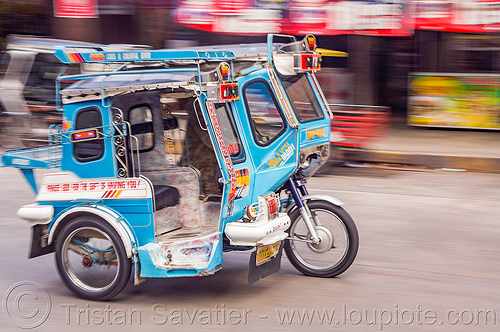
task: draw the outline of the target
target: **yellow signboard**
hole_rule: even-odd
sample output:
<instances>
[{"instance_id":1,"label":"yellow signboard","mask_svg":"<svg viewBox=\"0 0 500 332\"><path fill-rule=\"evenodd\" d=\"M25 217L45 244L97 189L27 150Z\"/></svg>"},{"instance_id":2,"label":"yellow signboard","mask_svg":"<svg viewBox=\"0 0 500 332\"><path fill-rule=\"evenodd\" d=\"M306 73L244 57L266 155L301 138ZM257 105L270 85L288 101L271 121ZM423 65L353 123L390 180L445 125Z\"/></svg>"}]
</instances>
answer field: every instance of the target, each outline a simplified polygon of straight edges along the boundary
<instances>
[{"instance_id":1,"label":"yellow signboard","mask_svg":"<svg viewBox=\"0 0 500 332\"><path fill-rule=\"evenodd\" d=\"M500 130L500 75L474 74L423 73L412 73L409 78L408 124L418 126L487 129Z\"/></svg>"}]
</instances>

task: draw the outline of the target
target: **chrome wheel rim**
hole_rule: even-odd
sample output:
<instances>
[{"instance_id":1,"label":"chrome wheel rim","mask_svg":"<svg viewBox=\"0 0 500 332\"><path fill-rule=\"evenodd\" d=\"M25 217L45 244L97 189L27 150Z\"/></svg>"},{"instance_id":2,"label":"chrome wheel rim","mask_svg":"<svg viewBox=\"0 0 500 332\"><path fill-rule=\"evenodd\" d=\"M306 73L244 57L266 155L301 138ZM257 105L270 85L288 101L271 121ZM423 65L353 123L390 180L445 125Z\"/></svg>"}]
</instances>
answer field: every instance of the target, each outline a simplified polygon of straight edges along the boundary
<instances>
[{"instance_id":1,"label":"chrome wheel rim","mask_svg":"<svg viewBox=\"0 0 500 332\"><path fill-rule=\"evenodd\" d=\"M71 282L79 288L87 292L103 292L110 288L117 280L119 273L120 264L115 252L113 243L109 236L104 232L94 227L77 228L68 236L64 240L62 247L62 261L64 269Z\"/></svg>"},{"instance_id":2,"label":"chrome wheel rim","mask_svg":"<svg viewBox=\"0 0 500 332\"><path fill-rule=\"evenodd\" d=\"M326 270L331 269L339 265L347 255L349 244L349 239L346 227L340 218L333 212L323 209L315 209L316 218L321 225L315 226L316 230L321 241L317 245L310 242L311 236L301 215L290 228L290 247L297 260L303 265L308 268L316 270Z\"/></svg>"}]
</instances>

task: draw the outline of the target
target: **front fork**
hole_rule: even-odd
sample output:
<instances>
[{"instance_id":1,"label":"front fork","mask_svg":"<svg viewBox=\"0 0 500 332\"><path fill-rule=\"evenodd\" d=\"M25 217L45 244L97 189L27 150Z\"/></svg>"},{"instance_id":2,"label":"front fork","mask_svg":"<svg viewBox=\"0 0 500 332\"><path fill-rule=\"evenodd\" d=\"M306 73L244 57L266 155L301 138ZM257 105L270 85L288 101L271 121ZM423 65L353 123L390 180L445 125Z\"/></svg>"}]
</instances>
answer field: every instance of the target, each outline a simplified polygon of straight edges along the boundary
<instances>
[{"instance_id":1,"label":"front fork","mask_svg":"<svg viewBox=\"0 0 500 332\"><path fill-rule=\"evenodd\" d=\"M288 179L287 186L296 204L305 223L311 238L310 237L310 241L314 244L320 243L320 239L317 234L316 229L316 221L311 212L307 204L302 200L302 196L308 195L307 187L306 189L305 184L305 179L294 177Z\"/></svg>"}]
</instances>

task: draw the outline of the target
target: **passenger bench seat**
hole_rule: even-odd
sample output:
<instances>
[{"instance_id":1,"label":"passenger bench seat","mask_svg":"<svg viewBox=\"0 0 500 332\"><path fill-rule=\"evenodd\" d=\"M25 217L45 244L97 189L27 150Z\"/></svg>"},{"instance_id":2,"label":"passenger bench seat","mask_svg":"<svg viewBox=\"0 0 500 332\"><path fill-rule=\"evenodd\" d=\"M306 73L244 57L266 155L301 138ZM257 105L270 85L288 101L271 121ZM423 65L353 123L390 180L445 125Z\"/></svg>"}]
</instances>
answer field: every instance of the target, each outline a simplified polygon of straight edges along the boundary
<instances>
[{"instance_id":1,"label":"passenger bench seat","mask_svg":"<svg viewBox=\"0 0 500 332\"><path fill-rule=\"evenodd\" d=\"M158 211L166 207L170 207L179 204L179 197L180 199L179 191L175 187L164 185L153 185L155 201L155 211Z\"/></svg>"}]
</instances>

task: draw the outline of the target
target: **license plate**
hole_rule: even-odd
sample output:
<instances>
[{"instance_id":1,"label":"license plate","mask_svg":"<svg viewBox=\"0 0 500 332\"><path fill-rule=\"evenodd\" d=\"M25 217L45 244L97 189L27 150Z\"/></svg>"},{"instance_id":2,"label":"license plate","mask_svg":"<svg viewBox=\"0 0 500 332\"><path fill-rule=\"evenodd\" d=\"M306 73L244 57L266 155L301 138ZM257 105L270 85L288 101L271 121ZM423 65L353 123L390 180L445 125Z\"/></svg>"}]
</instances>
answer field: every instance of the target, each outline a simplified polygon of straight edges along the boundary
<instances>
[{"instance_id":1,"label":"license plate","mask_svg":"<svg viewBox=\"0 0 500 332\"><path fill-rule=\"evenodd\" d=\"M281 242L281 241L270 245L259 247L258 246L256 257L256 266L259 266L271 260L278 254Z\"/></svg>"}]
</instances>

